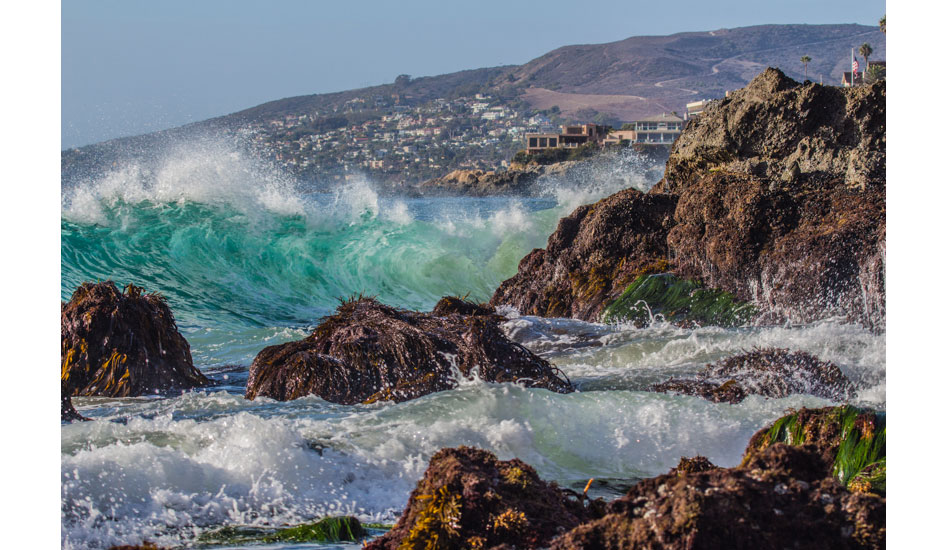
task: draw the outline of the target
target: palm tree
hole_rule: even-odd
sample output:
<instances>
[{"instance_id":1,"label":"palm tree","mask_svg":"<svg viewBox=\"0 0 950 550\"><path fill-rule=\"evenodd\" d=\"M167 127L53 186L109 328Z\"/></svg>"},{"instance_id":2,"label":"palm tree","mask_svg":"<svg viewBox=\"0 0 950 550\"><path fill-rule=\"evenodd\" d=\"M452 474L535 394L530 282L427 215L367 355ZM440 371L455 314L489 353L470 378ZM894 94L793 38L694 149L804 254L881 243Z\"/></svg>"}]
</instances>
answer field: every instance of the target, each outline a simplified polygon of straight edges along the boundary
<instances>
[{"instance_id":1,"label":"palm tree","mask_svg":"<svg viewBox=\"0 0 950 550\"><path fill-rule=\"evenodd\" d=\"M879 27L881 32L886 34L886 15L879 20Z\"/></svg>"},{"instance_id":2,"label":"palm tree","mask_svg":"<svg viewBox=\"0 0 950 550\"><path fill-rule=\"evenodd\" d=\"M803 62L804 66L804 79L807 80L807 67L808 63L812 61L811 57L807 55L805 55L801 57L801 61Z\"/></svg>"},{"instance_id":3,"label":"palm tree","mask_svg":"<svg viewBox=\"0 0 950 550\"><path fill-rule=\"evenodd\" d=\"M860 47L858 51L861 56L865 59L865 73L868 66L868 57L872 54L873 50L871 46L867 43L863 43Z\"/></svg>"}]
</instances>

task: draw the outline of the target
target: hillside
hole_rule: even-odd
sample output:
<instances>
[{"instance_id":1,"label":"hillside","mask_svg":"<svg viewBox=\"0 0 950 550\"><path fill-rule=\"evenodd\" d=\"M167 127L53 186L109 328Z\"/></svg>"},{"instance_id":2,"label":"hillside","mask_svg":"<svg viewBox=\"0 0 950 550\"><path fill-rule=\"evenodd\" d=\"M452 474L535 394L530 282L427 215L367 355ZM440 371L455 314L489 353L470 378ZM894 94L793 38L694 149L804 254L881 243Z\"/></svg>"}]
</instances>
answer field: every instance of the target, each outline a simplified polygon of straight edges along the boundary
<instances>
[{"instance_id":1,"label":"hillside","mask_svg":"<svg viewBox=\"0 0 950 550\"><path fill-rule=\"evenodd\" d=\"M564 46L522 65L467 70L445 75L413 78L403 74L394 83L349 91L284 98L221 117L162 132L105 142L62 152L63 184L132 158L155 157L168 144L206 134L230 136L242 148L306 180L337 180L353 174L367 174L375 180L399 184L423 181L459 168L494 170L522 146L523 132L571 121L595 121L615 125L664 112L684 112L686 102L723 96L726 91L741 88L768 66L778 67L793 78L804 78L801 56L810 55L809 78L836 85L850 65L850 51L867 41L874 49L872 60L886 59L885 36L875 26L848 25L767 25L662 36L641 36L604 44Z\"/></svg>"}]
</instances>

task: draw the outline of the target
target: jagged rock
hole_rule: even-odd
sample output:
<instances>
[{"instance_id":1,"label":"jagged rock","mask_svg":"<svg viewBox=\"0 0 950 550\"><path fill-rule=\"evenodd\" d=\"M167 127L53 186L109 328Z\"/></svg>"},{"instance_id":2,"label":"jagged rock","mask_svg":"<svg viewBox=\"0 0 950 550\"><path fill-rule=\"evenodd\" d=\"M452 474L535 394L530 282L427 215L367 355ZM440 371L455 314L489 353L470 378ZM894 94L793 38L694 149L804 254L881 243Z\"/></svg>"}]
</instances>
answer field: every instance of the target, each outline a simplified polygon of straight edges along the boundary
<instances>
[{"instance_id":1,"label":"jagged rock","mask_svg":"<svg viewBox=\"0 0 950 550\"><path fill-rule=\"evenodd\" d=\"M760 322L807 322L837 315L878 329L885 321L885 84L848 89L814 84L798 84L774 69L768 69L743 89L710 106L686 128L673 146L664 178L649 192L656 205L663 204L662 215L644 215L648 209L629 209L629 216L613 216L619 205L632 201L636 192L622 191L594 205L583 206L563 221L544 250L534 250L520 262L518 274L500 286L490 302L494 305L511 304L525 314L572 317L595 322L607 303L613 302L633 280L626 271L667 259L675 275L733 295L739 300L756 304ZM645 246L617 246L638 241ZM589 238L610 235L609 239Z\"/></svg>"},{"instance_id":2,"label":"jagged rock","mask_svg":"<svg viewBox=\"0 0 950 550\"><path fill-rule=\"evenodd\" d=\"M281 400L289 400L313 394L332 402L348 404L381 400L403 401L458 386L458 375L471 376L477 367L479 378L493 382L521 382L530 387L539 387L562 393L573 391L569 381L558 376L555 367L505 336L499 326L504 319L483 306L460 305L451 299L442 301L433 313L419 313L386 306L373 299L363 297L342 303L334 315L328 317L304 340L268 347L261 351L252 363L245 396L249 399L265 396ZM472 315L456 313L459 309L487 314Z\"/></svg>"},{"instance_id":3,"label":"jagged rock","mask_svg":"<svg viewBox=\"0 0 950 550\"><path fill-rule=\"evenodd\" d=\"M523 314L551 317L570 317L597 322L606 303L614 301L634 279L643 274L665 270L667 253L666 236L673 223L673 214L676 203L675 197L664 195L650 195L628 188L594 204L581 206L570 215L561 219L555 232L549 237L547 249L535 249L520 261L517 275L502 283L491 298L491 305L513 305Z\"/></svg>"},{"instance_id":4,"label":"jagged rock","mask_svg":"<svg viewBox=\"0 0 950 550\"><path fill-rule=\"evenodd\" d=\"M741 300L753 300L776 321L805 322L837 314L872 327L882 327L885 319L884 284L885 244L885 83L855 89L797 83L775 69L767 69L746 87L710 108L688 126L673 147L663 180L652 191L679 194L674 226L668 240L678 274L736 294Z\"/></svg>"},{"instance_id":5,"label":"jagged rock","mask_svg":"<svg viewBox=\"0 0 950 550\"><path fill-rule=\"evenodd\" d=\"M583 497L540 479L532 467L517 459L500 461L488 451L467 447L440 450L431 459L427 471L410 496L407 506L395 526L388 533L366 545L367 550L396 550L469 548L473 549L510 548L532 549L546 547L556 535L594 517L597 506L585 507Z\"/></svg>"},{"instance_id":6,"label":"jagged rock","mask_svg":"<svg viewBox=\"0 0 950 550\"><path fill-rule=\"evenodd\" d=\"M886 500L875 495L852 493L828 476L821 456L809 447L796 447L778 443L753 454L743 467L715 468L693 473L674 472L640 482L623 497L608 504L605 516L579 526L552 542L552 550L605 550L638 548L691 550L729 548L881 549L885 547Z\"/></svg>"},{"instance_id":7,"label":"jagged rock","mask_svg":"<svg viewBox=\"0 0 950 550\"><path fill-rule=\"evenodd\" d=\"M64 395L127 397L195 388L211 383L193 366L189 344L178 331L171 311L161 294L143 294L143 289L130 284L122 294L111 280L103 283L83 283L73 294L69 302L61 305L61 376Z\"/></svg>"},{"instance_id":8,"label":"jagged rock","mask_svg":"<svg viewBox=\"0 0 950 550\"><path fill-rule=\"evenodd\" d=\"M746 449L742 465L746 465L761 451L778 442L796 445L807 445L816 450L822 459L826 473L853 491L884 495L886 491L886 413L845 406L815 409L802 409L777 420L771 425L754 434Z\"/></svg>"},{"instance_id":9,"label":"jagged rock","mask_svg":"<svg viewBox=\"0 0 950 550\"><path fill-rule=\"evenodd\" d=\"M728 358L706 366L694 379L674 379L651 386L650 391L677 393L700 396L711 401L737 403L752 394L776 398L786 397L793 394L809 394L840 401L853 397L855 390L853 385L833 363L821 361L812 355L800 351L792 353L784 349L769 348L757 350Z\"/></svg>"}]
</instances>

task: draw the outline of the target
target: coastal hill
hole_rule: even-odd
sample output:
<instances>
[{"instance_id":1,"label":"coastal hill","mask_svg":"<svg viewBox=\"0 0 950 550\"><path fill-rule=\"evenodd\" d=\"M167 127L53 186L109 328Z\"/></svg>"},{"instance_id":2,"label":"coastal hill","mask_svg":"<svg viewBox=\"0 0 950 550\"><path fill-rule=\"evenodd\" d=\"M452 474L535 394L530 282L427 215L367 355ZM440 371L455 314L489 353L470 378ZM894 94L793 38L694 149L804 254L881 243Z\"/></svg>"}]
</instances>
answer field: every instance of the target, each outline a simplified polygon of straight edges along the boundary
<instances>
[{"instance_id":1,"label":"coastal hill","mask_svg":"<svg viewBox=\"0 0 950 550\"><path fill-rule=\"evenodd\" d=\"M563 123L592 121L613 126L664 112L683 112L688 101L723 97L726 91L741 88L769 65L796 79L804 79L803 55L809 55L808 78L835 85L850 65L850 51L866 42L873 47L872 61L886 59L885 36L875 26L843 25L768 25L659 36L641 36L604 44L564 46L522 65L475 69L437 76L416 77L401 75L392 83L354 90L279 99L231 114L164 131L65 150L62 155L63 183L93 175L131 158L140 161L158 157L167 144L208 134L236 136L241 146L305 180L338 180L354 174L365 174L377 181L401 185L423 181L459 169L498 170L522 146L523 132Z\"/></svg>"}]
</instances>

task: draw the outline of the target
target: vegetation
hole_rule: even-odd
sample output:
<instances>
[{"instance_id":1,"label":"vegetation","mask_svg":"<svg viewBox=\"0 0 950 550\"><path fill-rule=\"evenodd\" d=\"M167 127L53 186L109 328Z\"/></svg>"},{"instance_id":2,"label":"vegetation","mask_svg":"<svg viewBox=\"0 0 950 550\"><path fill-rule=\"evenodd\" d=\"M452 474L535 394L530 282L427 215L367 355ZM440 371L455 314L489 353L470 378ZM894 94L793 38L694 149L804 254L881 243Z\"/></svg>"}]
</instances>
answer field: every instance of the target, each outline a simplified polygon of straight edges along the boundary
<instances>
[{"instance_id":1,"label":"vegetation","mask_svg":"<svg viewBox=\"0 0 950 550\"><path fill-rule=\"evenodd\" d=\"M620 297L605 308L602 317L604 323L629 321L639 325L647 325L660 314L668 321L679 323L693 323L732 326L742 325L750 320L756 311L752 304L737 300L733 294L723 291L705 288L698 282L680 279L669 273L639 275L625 290Z\"/></svg>"},{"instance_id":2,"label":"vegetation","mask_svg":"<svg viewBox=\"0 0 950 550\"><path fill-rule=\"evenodd\" d=\"M242 545L250 543L311 543L356 542L360 540L387 528L381 525L368 525L375 533L368 532L356 518L348 516L324 518L320 521L277 530L248 527L224 527L210 531L200 536L198 541L205 545Z\"/></svg>"},{"instance_id":3,"label":"vegetation","mask_svg":"<svg viewBox=\"0 0 950 550\"><path fill-rule=\"evenodd\" d=\"M777 442L793 445L815 445L834 454L831 474L850 490L857 492L867 492L886 495L886 413L859 409L849 405L840 407L815 410L803 409L779 419L764 433L753 438L749 450L762 449ZM748 452L744 462L750 457Z\"/></svg>"},{"instance_id":4,"label":"vegetation","mask_svg":"<svg viewBox=\"0 0 950 550\"><path fill-rule=\"evenodd\" d=\"M881 32L886 34L886 15L879 20L879 27Z\"/></svg>"},{"instance_id":5,"label":"vegetation","mask_svg":"<svg viewBox=\"0 0 950 550\"><path fill-rule=\"evenodd\" d=\"M863 43L858 50L860 55L864 58L865 62L865 71L868 67L868 60L870 56L873 52L873 48L867 43Z\"/></svg>"},{"instance_id":6,"label":"vegetation","mask_svg":"<svg viewBox=\"0 0 950 550\"><path fill-rule=\"evenodd\" d=\"M801 61L803 62L804 66L804 79L807 80L807 69L808 63L812 61L811 57L807 55L805 55L801 57Z\"/></svg>"},{"instance_id":7,"label":"vegetation","mask_svg":"<svg viewBox=\"0 0 950 550\"><path fill-rule=\"evenodd\" d=\"M868 68L865 75L865 83L872 84L880 80L885 79L886 75L886 71L885 68L879 65L875 65Z\"/></svg>"}]
</instances>

